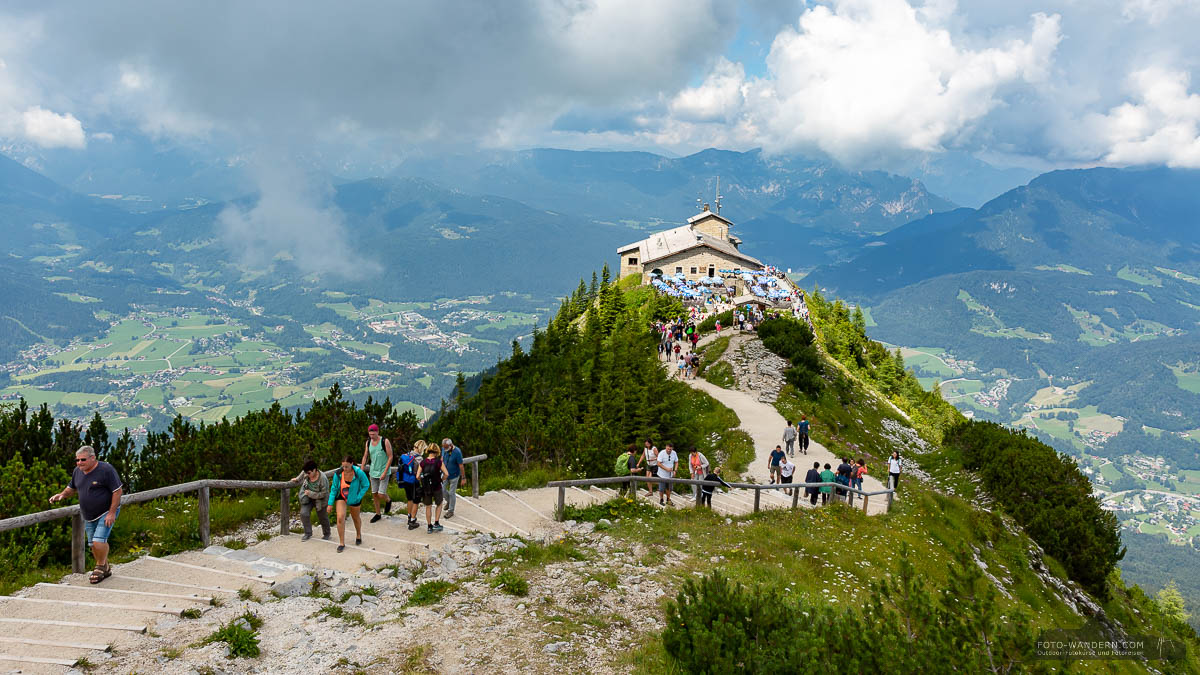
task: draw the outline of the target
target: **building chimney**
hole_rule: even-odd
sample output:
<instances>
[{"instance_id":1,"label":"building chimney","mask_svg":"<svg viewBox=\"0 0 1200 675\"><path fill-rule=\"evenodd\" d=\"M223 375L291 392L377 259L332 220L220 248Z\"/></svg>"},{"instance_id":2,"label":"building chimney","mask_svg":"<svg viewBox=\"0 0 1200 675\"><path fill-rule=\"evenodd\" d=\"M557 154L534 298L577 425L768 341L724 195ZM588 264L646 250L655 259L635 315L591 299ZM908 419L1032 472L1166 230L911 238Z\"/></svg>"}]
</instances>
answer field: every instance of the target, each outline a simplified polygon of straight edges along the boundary
<instances>
[{"instance_id":1,"label":"building chimney","mask_svg":"<svg viewBox=\"0 0 1200 675\"><path fill-rule=\"evenodd\" d=\"M703 206L703 211L706 212L710 211L710 206L708 203L704 203Z\"/></svg>"}]
</instances>

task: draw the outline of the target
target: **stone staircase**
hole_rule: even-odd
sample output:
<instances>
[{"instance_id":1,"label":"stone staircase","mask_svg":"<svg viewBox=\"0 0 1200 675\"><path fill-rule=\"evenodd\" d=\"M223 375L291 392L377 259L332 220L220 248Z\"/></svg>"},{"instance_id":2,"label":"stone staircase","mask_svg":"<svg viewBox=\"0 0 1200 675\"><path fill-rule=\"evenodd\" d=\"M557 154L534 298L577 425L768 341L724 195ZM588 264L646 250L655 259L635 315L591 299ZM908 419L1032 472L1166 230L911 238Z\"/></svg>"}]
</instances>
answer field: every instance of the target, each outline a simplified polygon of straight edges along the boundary
<instances>
[{"instance_id":1,"label":"stone staircase","mask_svg":"<svg viewBox=\"0 0 1200 675\"><path fill-rule=\"evenodd\" d=\"M277 536L237 551L219 545L162 558L147 556L114 567L112 577L97 585L89 585L86 574L71 574L58 583L41 583L0 599L0 672L63 673L85 662L102 667L113 651L150 650L170 641L173 629L181 633L189 618L210 611L215 605L237 603L239 592L262 596L274 591L292 595L308 590L288 587L288 581L303 582L307 575L338 573L349 574L439 555L446 534L426 532L422 506L419 529L408 530L402 508L377 523L368 523L371 513L363 513L363 545L355 547L353 523L347 523L347 549L338 554L336 529L329 541L321 538L319 525L313 538L303 543L299 535ZM556 488L540 488L518 491L492 491L475 498L458 496L455 517L441 520L447 532L476 532L498 536L542 537L555 526L553 516L557 500ZM716 512L732 516L753 512L754 491L716 492L713 502ZM580 507L603 502L618 496L615 488L567 488L567 503ZM766 490L760 508L790 508L791 499ZM694 507L690 494L676 495L674 509ZM642 488L639 499L658 507Z\"/></svg>"}]
</instances>

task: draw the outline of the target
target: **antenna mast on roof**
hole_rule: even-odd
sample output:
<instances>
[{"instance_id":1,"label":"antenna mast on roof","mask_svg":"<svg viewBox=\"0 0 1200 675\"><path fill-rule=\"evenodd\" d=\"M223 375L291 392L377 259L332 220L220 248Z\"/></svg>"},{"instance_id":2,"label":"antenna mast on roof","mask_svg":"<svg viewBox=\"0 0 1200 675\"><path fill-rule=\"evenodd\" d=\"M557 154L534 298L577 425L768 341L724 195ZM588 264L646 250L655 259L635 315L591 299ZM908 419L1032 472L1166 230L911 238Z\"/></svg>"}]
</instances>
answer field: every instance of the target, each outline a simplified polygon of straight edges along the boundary
<instances>
[{"instance_id":1,"label":"antenna mast on roof","mask_svg":"<svg viewBox=\"0 0 1200 675\"><path fill-rule=\"evenodd\" d=\"M715 213L719 215L721 208L722 196L720 190L720 177L718 174L716 185L716 194L714 202L715 204Z\"/></svg>"}]
</instances>

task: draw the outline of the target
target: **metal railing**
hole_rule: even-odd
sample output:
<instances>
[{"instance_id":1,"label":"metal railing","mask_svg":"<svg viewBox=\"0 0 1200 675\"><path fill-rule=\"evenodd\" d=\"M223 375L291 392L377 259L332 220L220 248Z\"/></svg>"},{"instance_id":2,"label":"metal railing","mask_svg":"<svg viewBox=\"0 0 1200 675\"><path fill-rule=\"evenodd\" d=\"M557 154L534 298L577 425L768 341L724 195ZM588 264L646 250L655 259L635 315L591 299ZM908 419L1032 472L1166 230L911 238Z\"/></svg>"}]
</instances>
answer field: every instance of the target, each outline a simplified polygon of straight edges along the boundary
<instances>
[{"instance_id":1,"label":"metal railing","mask_svg":"<svg viewBox=\"0 0 1200 675\"><path fill-rule=\"evenodd\" d=\"M253 490L280 490L280 535L290 535L291 505L291 490L300 484L296 481L262 481L215 479L203 479L122 495L121 506L194 492L198 495L197 512L200 539L204 546L208 546L211 540L210 525L210 498L212 489ZM72 518L72 568L75 573L86 572L86 552L85 531L79 504L62 507L0 520L0 533L34 525L68 518ZM473 497L478 497L478 464L487 458L486 453L464 458L463 463L471 468L471 487ZM335 470L329 470L325 475L332 475ZM397 467L389 466L388 471L393 471Z\"/></svg>"},{"instance_id":2,"label":"metal railing","mask_svg":"<svg viewBox=\"0 0 1200 675\"><path fill-rule=\"evenodd\" d=\"M849 506L854 507L854 495L862 496L862 508L865 514L871 496L886 495L888 511L890 510L894 497L895 489L891 488L870 492L833 482L814 483L761 484L753 483L728 483L729 488L754 490L754 512L760 511L761 494L763 490L793 490L791 508L798 508L802 488L832 487L831 494L837 497L846 497ZM714 488L725 487L722 483L692 479L664 478L631 475L624 476L548 482L547 487L558 487L557 507L555 513L556 518L561 520L565 509L566 488L571 487L579 487L628 484L632 496L636 500L638 491L637 483L659 484L666 482L672 485L709 486ZM700 502L701 490L696 489L694 497L696 504ZM839 496L839 491L845 494Z\"/></svg>"}]
</instances>

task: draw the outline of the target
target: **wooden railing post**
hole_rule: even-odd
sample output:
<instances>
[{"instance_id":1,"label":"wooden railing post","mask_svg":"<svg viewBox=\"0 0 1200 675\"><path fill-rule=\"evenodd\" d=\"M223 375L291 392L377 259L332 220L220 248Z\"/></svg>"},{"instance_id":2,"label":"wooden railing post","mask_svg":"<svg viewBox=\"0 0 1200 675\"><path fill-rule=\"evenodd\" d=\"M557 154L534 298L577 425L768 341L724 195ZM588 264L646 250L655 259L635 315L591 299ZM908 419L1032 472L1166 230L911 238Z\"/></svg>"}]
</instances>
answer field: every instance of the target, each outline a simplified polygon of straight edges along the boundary
<instances>
[{"instance_id":1,"label":"wooden railing post","mask_svg":"<svg viewBox=\"0 0 1200 675\"><path fill-rule=\"evenodd\" d=\"M473 462L470 464L471 472L472 494L473 498L479 498L479 481L478 468L479 462Z\"/></svg>"},{"instance_id":2,"label":"wooden railing post","mask_svg":"<svg viewBox=\"0 0 1200 675\"><path fill-rule=\"evenodd\" d=\"M638 482L635 477L631 473L630 482L630 489L631 497L633 501L637 501L638 497Z\"/></svg>"},{"instance_id":3,"label":"wooden railing post","mask_svg":"<svg viewBox=\"0 0 1200 675\"><path fill-rule=\"evenodd\" d=\"M863 500L863 509L864 513L867 513L868 506L869 500L869 495L864 495Z\"/></svg>"},{"instance_id":4,"label":"wooden railing post","mask_svg":"<svg viewBox=\"0 0 1200 675\"><path fill-rule=\"evenodd\" d=\"M199 522L199 533L202 544L206 547L210 545L210 488L206 485L198 489L198 498L197 511Z\"/></svg>"},{"instance_id":5,"label":"wooden railing post","mask_svg":"<svg viewBox=\"0 0 1200 675\"><path fill-rule=\"evenodd\" d=\"M893 487L887 494L887 510L890 512L892 505L895 491Z\"/></svg>"},{"instance_id":6,"label":"wooden railing post","mask_svg":"<svg viewBox=\"0 0 1200 675\"><path fill-rule=\"evenodd\" d=\"M701 494L704 487L697 485L693 485L692 488L695 493L695 502L696 506L699 506L701 502Z\"/></svg>"},{"instance_id":7,"label":"wooden railing post","mask_svg":"<svg viewBox=\"0 0 1200 675\"><path fill-rule=\"evenodd\" d=\"M290 488L283 488L280 492L280 512L281 516L280 529L280 535L288 535L290 532Z\"/></svg>"},{"instance_id":8,"label":"wooden railing post","mask_svg":"<svg viewBox=\"0 0 1200 675\"><path fill-rule=\"evenodd\" d=\"M799 500L801 489L799 488L794 488L793 491L791 508L793 509L797 508Z\"/></svg>"},{"instance_id":9,"label":"wooden railing post","mask_svg":"<svg viewBox=\"0 0 1200 675\"><path fill-rule=\"evenodd\" d=\"M556 512L556 519L560 521L564 519L565 511L565 495L566 487L561 485L558 488L558 498Z\"/></svg>"},{"instance_id":10,"label":"wooden railing post","mask_svg":"<svg viewBox=\"0 0 1200 675\"><path fill-rule=\"evenodd\" d=\"M86 572L86 547L84 523L80 513L75 513L72 517L72 535L71 539L72 545L72 568L74 573L80 574Z\"/></svg>"},{"instance_id":11,"label":"wooden railing post","mask_svg":"<svg viewBox=\"0 0 1200 675\"><path fill-rule=\"evenodd\" d=\"M760 507L761 489L755 489L754 502L754 512L760 512Z\"/></svg>"}]
</instances>

